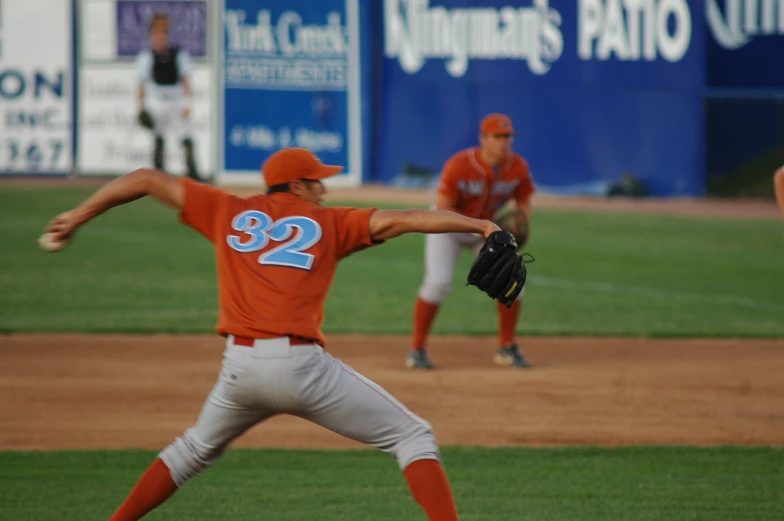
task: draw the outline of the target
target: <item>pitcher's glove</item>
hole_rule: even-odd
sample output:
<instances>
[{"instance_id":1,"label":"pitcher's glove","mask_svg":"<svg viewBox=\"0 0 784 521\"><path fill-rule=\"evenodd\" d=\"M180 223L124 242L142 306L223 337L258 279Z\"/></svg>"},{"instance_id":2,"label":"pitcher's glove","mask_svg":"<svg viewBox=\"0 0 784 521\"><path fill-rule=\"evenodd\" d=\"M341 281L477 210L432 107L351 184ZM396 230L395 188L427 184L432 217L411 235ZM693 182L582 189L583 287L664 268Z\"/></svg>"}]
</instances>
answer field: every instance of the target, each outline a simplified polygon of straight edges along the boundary
<instances>
[{"instance_id":1,"label":"pitcher's glove","mask_svg":"<svg viewBox=\"0 0 784 521\"><path fill-rule=\"evenodd\" d=\"M523 289L526 281L527 273L523 256L519 253L517 244L512 234L507 231L495 231L487 238L471 267L468 276L466 285L473 285L486 293L493 299L497 300L508 307L512 306Z\"/></svg>"},{"instance_id":2,"label":"pitcher's glove","mask_svg":"<svg viewBox=\"0 0 784 521\"><path fill-rule=\"evenodd\" d=\"M137 116L137 120L142 127L152 130L154 129L154 120L151 114L147 110L143 109L139 111Z\"/></svg>"}]
</instances>

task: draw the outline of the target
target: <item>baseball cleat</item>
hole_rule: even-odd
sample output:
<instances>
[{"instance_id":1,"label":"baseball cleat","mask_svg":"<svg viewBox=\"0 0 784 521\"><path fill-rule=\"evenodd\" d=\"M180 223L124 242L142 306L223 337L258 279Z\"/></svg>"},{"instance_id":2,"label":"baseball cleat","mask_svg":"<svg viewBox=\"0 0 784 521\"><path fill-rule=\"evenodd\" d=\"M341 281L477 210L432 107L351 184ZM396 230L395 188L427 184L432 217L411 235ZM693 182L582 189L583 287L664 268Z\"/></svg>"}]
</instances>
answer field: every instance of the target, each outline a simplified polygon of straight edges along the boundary
<instances>
[{"instance_id":1,"label":"baseball cleat","mask_svg":"<svg viewBox=\"0 0 784 521\"><path fill-rule=\"evenodd\" d=\"M499 349L495 355L494 360L497 365L523 368L527 368L531 367L531 364L523 355L516 344L511 344Z\"/></svg>"},{"instance_id":2,"label":"baseball cleat","mask_svg":"<svg viewBox=\"0 0 784 521\"><path fill-rule=\"evenodd\" d=\"M428 357L425 349L421 347L410 352L406 359L406 367L410 369L434 369L434 366Z\"/></svg>"}]
</instances>

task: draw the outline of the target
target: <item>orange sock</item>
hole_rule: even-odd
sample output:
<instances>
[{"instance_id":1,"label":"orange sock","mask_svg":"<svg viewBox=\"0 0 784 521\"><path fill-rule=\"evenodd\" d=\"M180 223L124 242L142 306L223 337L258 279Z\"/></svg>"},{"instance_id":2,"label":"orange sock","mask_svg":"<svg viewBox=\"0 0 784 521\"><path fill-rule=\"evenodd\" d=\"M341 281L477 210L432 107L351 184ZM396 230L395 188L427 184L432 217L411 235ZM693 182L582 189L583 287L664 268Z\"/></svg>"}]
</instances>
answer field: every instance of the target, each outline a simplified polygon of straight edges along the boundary
<instances>
[{"instance_id":1,"label":"orange sock","mask_svg":"<svg viewBox=\"0 0 784 521\"><path fill-rule=\"evenodd\" d=\"M784 217L784 165L777 170L777 171L774 177L774 182L775 194L777 202L783 217Z\"/></svg>"},{"instance_id":2,"label":"orange sock","mask_svg":"<svg viewBox=\"0 0 784 521\"><path fill-rule=\"evenodd\" d=\"M161 459L156 459L147 469L124 502L108 521L137 521L153 509L161 504L177 491L177 487L172 478L168 469Z\"/></svg>"},{"instance_id":3,"label":"orange sock","mask_svg":"<svg viewBox=\"0 0 784 521\"><path fill-rule=\"evenodd\" d=\"M521 301L518 300L513 303L512 307L508 308L499 302L495 302L499 313L499 338L500 346L502 347L515 342L515 337L517 322L519 317L521 305Z\"/></svg>"},{"instance_id":4,"label":"orange sock","mask_svg":"<svg viewBox=\"0 0 784 521\"><path fill-rule=\"evenodd\" d=\"M414 316L414 329L412 350L420 347L424 347L426 339L440 307L439 304L432 304L423 300L418 297L416 301Z\"/></svg>"},{"instance_id":5,"label":"orange sock","mask_svg":"<svg viewBox=\"0 0 784 521\"><path fill-rule=\"evenodd\" d=\"M442 466L437 460L417 460L409 465L404 472L410 490L414 498L423 509L430 521L459 521L450 486Z\"/></svg>"}]
</instances>

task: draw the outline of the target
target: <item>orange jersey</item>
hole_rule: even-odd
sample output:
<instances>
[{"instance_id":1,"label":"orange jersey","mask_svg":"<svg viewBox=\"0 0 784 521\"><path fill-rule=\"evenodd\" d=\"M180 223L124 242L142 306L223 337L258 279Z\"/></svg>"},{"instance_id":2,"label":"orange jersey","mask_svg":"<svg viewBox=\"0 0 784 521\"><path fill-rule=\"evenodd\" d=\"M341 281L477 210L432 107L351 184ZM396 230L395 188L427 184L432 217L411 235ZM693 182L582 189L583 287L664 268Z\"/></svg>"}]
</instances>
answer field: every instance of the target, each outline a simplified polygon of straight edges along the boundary
<instances>
[{"instance_id":1,"label":"orange jersey","mask_svg":"<svg viewBox=\"0 0 784 521\"><path fill-rule=\"evenodd\" d=\"M352 253L373 245L369 229L370 216L375 209L327 208L305 201L290 193L279 193L242 198L188 179L183 179L184 199L180 220L193 228L212 242L215 249L219 293L220 313L216 330L219 334L263 338L291 335L312 340L324 346L325 340L321 328L324 316L324 302L339 260Z\"/></svg>"},{"instance_id":2,"label":"orange jersey","mask_svg":"<svg viewBox=\"0 0 784 521\"><path fill-rule=\"evenodd\" d=\"M526 160L514 152L509 153L504 163L499 166L496 172L481 160L478 147L461 150L446 161L438 187L438 193L446 196L456 207L457 212L472 218L492 219L498 209L508 202L512 198L519 202L526 202L536 190Z\"/></svg>"}]
</instances>

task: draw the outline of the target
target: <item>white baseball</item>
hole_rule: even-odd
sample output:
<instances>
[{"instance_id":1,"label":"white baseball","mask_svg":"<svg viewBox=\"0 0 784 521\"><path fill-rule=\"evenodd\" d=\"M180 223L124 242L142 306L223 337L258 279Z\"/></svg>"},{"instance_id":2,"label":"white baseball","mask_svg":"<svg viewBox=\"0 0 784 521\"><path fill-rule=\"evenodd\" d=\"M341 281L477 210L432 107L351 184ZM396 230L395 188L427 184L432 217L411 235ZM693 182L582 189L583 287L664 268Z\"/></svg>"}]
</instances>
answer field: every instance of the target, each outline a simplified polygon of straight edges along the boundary
<instances>
[{"instance_id":1,"label":"white baseball","mask_svg":"<svg viewBox=\"0 0 784 521\"><path fill-rule=\"evenodd\" d=\"M44 233L37 240L39 247L43 250L47 252L58 252L62 250L67 246L68 242L67 240L63 241L54 239L54 234L50 233Z\"/></svg>"}]
</instances>

